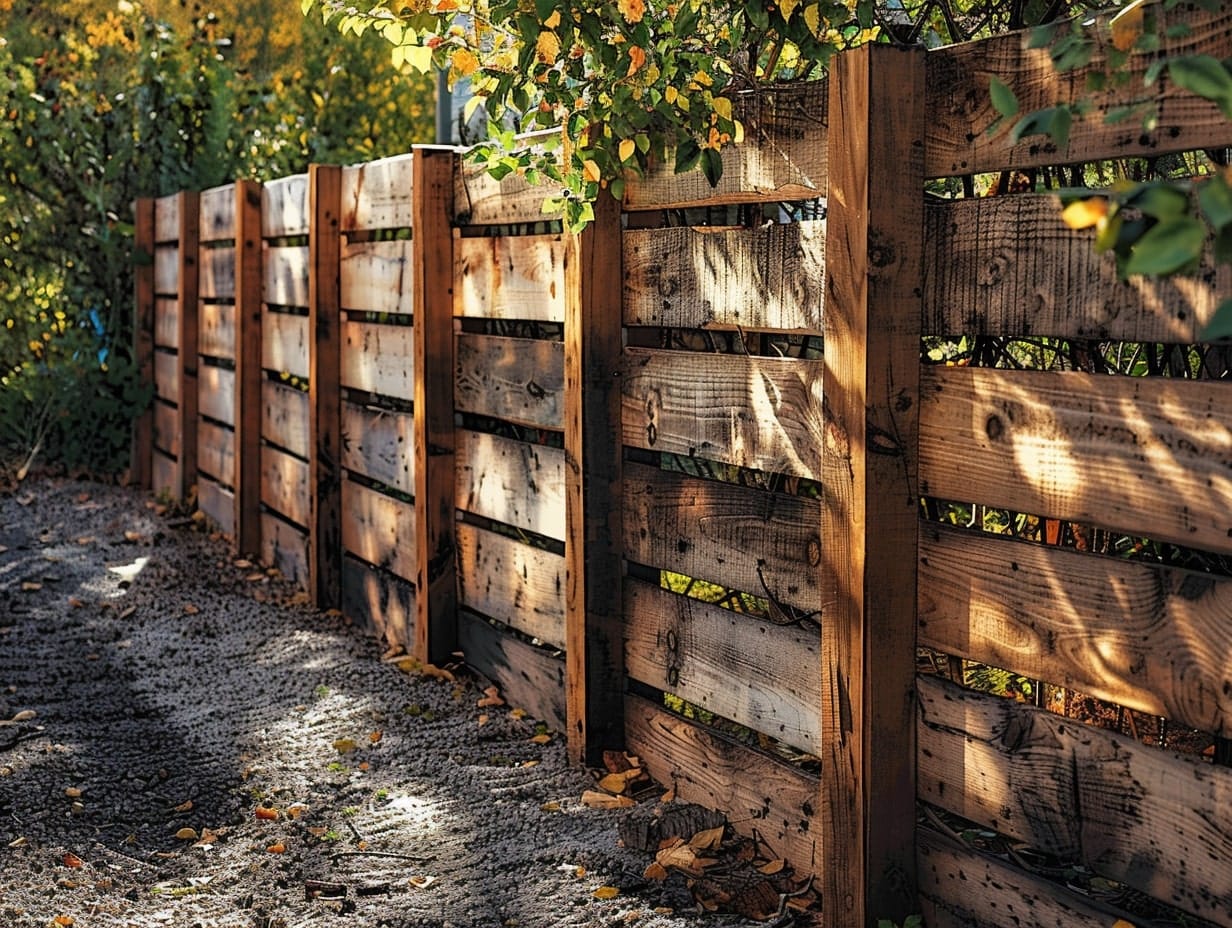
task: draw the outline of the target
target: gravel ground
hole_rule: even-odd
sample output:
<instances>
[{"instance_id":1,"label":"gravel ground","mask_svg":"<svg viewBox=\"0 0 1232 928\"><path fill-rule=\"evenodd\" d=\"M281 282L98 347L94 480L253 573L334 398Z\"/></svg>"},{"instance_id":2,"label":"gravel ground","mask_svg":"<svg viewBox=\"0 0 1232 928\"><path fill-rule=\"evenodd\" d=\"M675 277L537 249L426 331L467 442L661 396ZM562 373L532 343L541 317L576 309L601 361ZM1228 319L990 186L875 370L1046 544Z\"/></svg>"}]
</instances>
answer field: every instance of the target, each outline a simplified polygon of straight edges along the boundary
<instances>
[{"instance_id":1,"label":"gravel ground","mask_svg":"<svg viewBox=\"0 0 1232 928\"><path fill-rule=\"evenodd\" d=\"M502 708L479 708L483 683L460 673L455 681L400 670L370 637L300 603L278 579L229 556L221 542L156 513L148 497L133 490L41 477L0 498L0 927L57 925L294 928L328 923L370 926L645 926L649 928L753 925L730 916L700 915L677 875L660 884L642 878L649 857L620 848L616 828L625 812L585 808L579 798L595 779L567 765L560 738L536 744L534 723ZM602 886L620 890L613 899L595 898Z\"/></svg>"}]
</instances>

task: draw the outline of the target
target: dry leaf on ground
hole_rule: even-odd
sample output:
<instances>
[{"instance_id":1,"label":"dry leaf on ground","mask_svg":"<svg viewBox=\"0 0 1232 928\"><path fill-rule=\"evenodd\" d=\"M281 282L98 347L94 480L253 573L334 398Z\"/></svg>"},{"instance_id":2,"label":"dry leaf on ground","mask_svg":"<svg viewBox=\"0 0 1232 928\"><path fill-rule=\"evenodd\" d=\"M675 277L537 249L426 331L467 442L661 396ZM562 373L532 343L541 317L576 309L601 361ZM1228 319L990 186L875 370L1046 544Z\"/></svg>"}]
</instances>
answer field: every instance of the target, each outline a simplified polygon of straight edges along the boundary
<instances>
[{"instance_id":1,"label":"dry leaf on ground","mask_svg":"<svg viewBox=\"0 0 1232 928\"><path fill-rule=\"evenodd\" d=\"M603 809L628 808L636 805L635 801L625 796L616 796L592 790L585 790L581 797L582 804L590 808Z\"/></svg>"},{"instance_id":2,"label":"dry leaf on ground","mask_svg":"<svg viewBox=\"0 0 1232 928\"><path fill-rule=\"evenodd\" d=\"M620 895L620 891L617 887L609 886L601 886L594 891L594 898L602 900L613 899Z\"/></svg>"}]
</instances>

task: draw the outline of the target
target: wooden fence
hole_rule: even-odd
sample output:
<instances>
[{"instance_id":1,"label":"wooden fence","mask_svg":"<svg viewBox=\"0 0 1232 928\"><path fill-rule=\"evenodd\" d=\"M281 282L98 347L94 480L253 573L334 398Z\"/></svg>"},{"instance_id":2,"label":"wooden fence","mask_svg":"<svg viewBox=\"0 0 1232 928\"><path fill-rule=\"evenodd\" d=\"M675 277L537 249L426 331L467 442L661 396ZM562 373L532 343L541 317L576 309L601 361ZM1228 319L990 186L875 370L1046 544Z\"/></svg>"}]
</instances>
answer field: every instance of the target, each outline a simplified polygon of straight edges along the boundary
<instances>
[{"instance_id":1,"label":"wooden fence","mask_svg":"<svg viewBox=\"0 0 1232 928\"><path fill-rule=\"evenodd\" d=\"M755 143L726 151L720 187L655 171L575 237L542 219L539 191L511 177L497 183L439 147L357 167L315 166L305 175L137 203L138 244L155 258L137 279L138 341L158 392L151 414L138 424L136 472L155 489L188 495L245 551L297 578L322 606L337 607L425 661L459 650L515 704L566 733L572 758L594 762L604 748L627 748L682 797L717 808L820 881L827 924L852 927L923 910L929 925L1109 925L1118 911L1039 872L954 840L943 822L966 821L1038 856L1123 884L1210 924L1232 926L1232 770L916 670L921 650L1003 669L1225 739L1232 738L1232 580L940 523L921 499L991 507L1221 555L1232 553L1232 386L1228 381L928 364L925 339L1042 337L1086 344L1193 345L1231 281L1223 270L1181 282L1118 281L1112 262L1059 224L1057 199L1047 195L944 199L924 194L927 179L1230 146L1232 132L1215 107L1168 87L1154 129L1079 118L1064 151L1037 137L1011 146L1007 131L990 134L989 77L1000 77L1029 110L1083 92L1084 74L1058 79L1041 51L1014 35L930 52L873 46L839 56L827 84L758 97ZM1232 52L1232 14L1182 12L1193 27L1171 45L1223 57ZM1132 81L1096 101L1105 111L1142 93Z\"/></svg>"}]
</instances>

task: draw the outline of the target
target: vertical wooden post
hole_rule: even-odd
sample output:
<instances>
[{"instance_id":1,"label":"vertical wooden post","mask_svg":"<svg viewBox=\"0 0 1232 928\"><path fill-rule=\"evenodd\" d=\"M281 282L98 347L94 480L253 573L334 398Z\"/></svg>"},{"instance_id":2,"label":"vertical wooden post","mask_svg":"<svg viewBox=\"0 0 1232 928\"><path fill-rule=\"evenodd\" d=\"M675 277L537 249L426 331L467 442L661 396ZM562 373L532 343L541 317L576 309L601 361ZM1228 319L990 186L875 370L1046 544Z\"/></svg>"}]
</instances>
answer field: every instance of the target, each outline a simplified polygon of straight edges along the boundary
<instances>
[{"instance_id":1,"label":"vertical wooden post","mask_svg":"<svg viewBox=\"0 0 1232 928\"><path fill-rule=\"evenodd\" d=\"M341 606L342 539L341 534L341 436L340 365L341 338L340 269L341 167L314 164L309 166L308 191L310 225L309 238L309 332L311 336L309 371L309 448L310 452L309 591L316 606L330 610Z\"/></svg>"},{"instance_id":2,"label":"vertical wooden post","mask_svg":"<svg viewBox=\"0 0 1232 928\"><path fill-rule=\"evenodd\" d=\"M916 557L918 528L917 425L921 306L923 178L923 50L868 45L837 57L830 76L825 330L822 567L823 602L830 604L822 620L822 774L823 906L829 924L843 928L875 924L880 917L900 921L915 910L915 671Z\"/></svg>"},{"instance_id":3,"label":"vertical wooden post","mask_svg":"<svg viewBox=\"0 0 1232 928\"><path fill-rule=\"evenodd\" d=\"M603 749L618 749L624 745L624 668L622 595L622 465L620 365L622 346L622 297L623 277L620 203L604 193L595 205L595 220L580 236L572 236L566 256L565 380L566 530L566 702L569 758L575 763L600 763Z\"/></svg>"},{"instance_id":4,"label":"vertical wooden post","mask_svg":"<svg viewBox=\"0 0 1232 928\"><path fill-rule=\"evenodd\" d=\"M154 385L154 332L156 305L154 293L155 207L153 198L140 198L134 201L134 239L133 243L134 283L133 361L142 383ZM153 421L153 408L148 406L134 419L130 461L130 482L135 486L148 489L152 487Z\"/></svg>"},{"instance_id":5,"label":"vertical wooden post","mask_svg":"<svg viewBox=\"0 0 1232 928\"><path fill-rule=\"evenodd\" d=\"M412 180L413 205L412 228L414 263L413 343L415 492L417 557L416 602L413 654L423 661L440 662L456 647L456 599L454 467L455 455L453 408L454 352L453 305L453 184L457 155L450 147L415 147Z\"/></svg>"},{"instance_id":6,"label":"vertical wooden post","mask_svg":"<svg viewBox=\"0 0 1232 928\"><path fill-rule=\"evenodd\" d=\"M261 480L260 457L262 356L261 338L262 276L262 250L261 223L262 189L260 183L240 179L235 186L235 256L236 378L234 421L235 462L234 479L235 501L235 543L239 554L259 554L261 546L260 525L260 500Z\"/></svg>"},{"instance_id":7,"label":"vertical wooden post","mask_svg":"<svg viewBox=\"0 0 1232 928\"><path fill-rule=\"evenodd\" d=\"M179 432L180 451L177 463L175 494L182 499L187 498L197 479L198 384L199 296L199 192L182 191L178 195L178 270L177 307L179 322L178 369L179 391L177 428Z\"/></svg>"}]
</instances>

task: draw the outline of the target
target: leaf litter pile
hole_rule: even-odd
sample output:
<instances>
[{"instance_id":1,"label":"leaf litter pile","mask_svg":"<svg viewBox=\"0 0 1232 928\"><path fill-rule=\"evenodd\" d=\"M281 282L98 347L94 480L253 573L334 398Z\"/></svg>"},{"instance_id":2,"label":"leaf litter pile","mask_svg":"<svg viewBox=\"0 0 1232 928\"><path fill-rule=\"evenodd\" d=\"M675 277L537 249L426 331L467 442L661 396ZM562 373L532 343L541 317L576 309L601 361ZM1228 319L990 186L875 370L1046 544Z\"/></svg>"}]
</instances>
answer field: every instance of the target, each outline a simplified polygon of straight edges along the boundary
<instances>
[{"instance_id":1,"label":"leaf litter pile","mask_svg":"<svg viewBox=\"0 0 1232 928\"><path fill-rule=\"evenodd\" d=\"M283 928L318 925L535 928L553 926L811 925L818 922L813 888L754 836L738 837L720 815L678 801L646 775L639 758L609 753L601 771L570 768L562 739L463 668L423 665L400 653L383 653L375 639L335 614L315 612L295 587L251 558L235 558L201 521L167 511L134 490L42 477L0 497L0 926Z\"/></svg>"}]
</instances>

